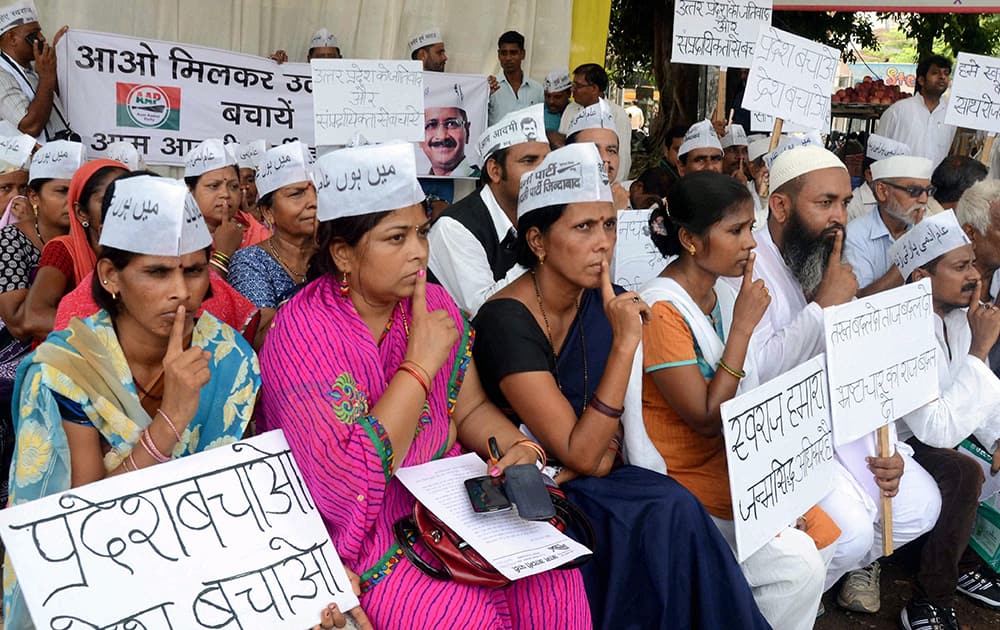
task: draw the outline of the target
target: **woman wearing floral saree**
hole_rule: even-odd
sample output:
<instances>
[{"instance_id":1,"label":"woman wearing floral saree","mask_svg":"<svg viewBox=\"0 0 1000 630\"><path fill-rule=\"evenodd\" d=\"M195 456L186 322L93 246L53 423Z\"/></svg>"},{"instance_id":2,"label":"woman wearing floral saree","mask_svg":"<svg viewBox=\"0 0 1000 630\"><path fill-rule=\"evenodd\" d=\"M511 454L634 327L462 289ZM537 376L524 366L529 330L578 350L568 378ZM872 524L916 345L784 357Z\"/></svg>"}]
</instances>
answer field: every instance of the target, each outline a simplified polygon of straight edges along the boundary
<instances>
[{"instance_id":1,"label":"woman wearing floral saree","mask_svg":"<svg viewBox=\"0 0 1000 630\"><path fill-rule=\"evenodd\" d=\"M208 255L211 238L183 184L173 180L144 176L114 183L91 290L102 309L87 319L73 319L66 330L54 332L19 367L14 393L16 444L10 479L10 502L16 504L239 440L251 416L260 380L255 354L238 333L207 313L194 319L209 286ZM8 558L4 578L5 629L18 630L33 628ZM144 202L160 205L143 223L121 208L130 203L141 208Z\"/></svg>"},{"instance_id":2,"label":"woman wearing floral saree","mask_svg":"<svg viewBox=\"0 0 1000 630\"><path fill-rule=\"evenodd\" d=\"M413 511L414 499L393 475L395 469L460 454L463 446L485 455L489 436L495 436L504 456L489 473L498 476L507 465L536 462L540 447L525 439L484 396L471 355L472 330L443 289L426 283L428 224L411 144L348 148L328 154L316 162L319 225L318 252L313 264L318 276L279 310L260 354L264 381L262 404L267 428L282 428L343 563L361 576L361 603L377 630L420 628L556 628L570 630L590 628L590 617L578 570L558 570L524 578L501 590L430 578L405 559L392 533L392 523Z\"/></svg>"}]
</instances>

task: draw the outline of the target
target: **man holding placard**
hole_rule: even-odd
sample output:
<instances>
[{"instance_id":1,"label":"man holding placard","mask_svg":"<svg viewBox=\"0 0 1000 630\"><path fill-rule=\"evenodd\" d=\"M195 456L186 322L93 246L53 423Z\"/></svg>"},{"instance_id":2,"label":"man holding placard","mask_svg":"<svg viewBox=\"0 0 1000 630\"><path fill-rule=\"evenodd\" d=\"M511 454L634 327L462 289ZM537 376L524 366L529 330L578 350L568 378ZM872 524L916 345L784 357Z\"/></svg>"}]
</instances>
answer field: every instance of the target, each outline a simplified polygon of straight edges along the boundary
<instances>
[{"instance_id":1,"label":"man holding placard","mask_svg":"<svg viewBox=\"0 0 1000 630\"><path fill-rule=\"evenodd\" d=\"M905 628L920 627L914 620L935 614L955 620L952 600L956 589L989 606L1000 606L1000 585L980 572L978 559L967 545L974 523L984 476L980 465L974 460L953 449L972 433L990 451L996 453L1000 431L1000 381L985 362L1000 333L1000 308L991 303L980 304L981 275L974 265L976 252L951 210L925 219L897 241L889 251L893 262L910 282L929 277L938 349L935 359L941 393L940 398L905 415L897 426L899 435L913 448L913 459L931 474L941 491L941 517L927 536L914 589L914 597L900 616ZM924 499L912 496L910 502Z\"/></svg>"},{"instance_id":2,"label":"man holding placard","mask_svg":"<svg viewBox=\"0 0 1000 630\"><path fill-rule=\"evenodd\" d=\"M933 55L920 61L916 71L917 78L916 93L912 98L903 99L890 106L882 115L877 126L878 134L906 144L913 150L913 155L927 157L936 167L948 154L957 128L944 122L949 100L944 95L950 84L952 62L943 56Z\"/></svg>"},{"instance_id":3,"label":"man holding placard","mask_svg":"<svg viewBox=\"0 0 1000 630\"><path fill-rule=\"evenodd\" d=\"M875 210L850 222L844 241L844 257L852 266L860 288L857 296L862 297L903 285L903 278L889 260L888 252L891 245L923 218L928 200L935 190L930 181L932 165L929 159L904 155L894 155L871 163L872 186L877 205Z\"/></svg>"},{"instance_id":4,"label":"man holding placard","mask_svg":"<svg viewBox=\"0 0 1000 630\"><path fill-rule=\"evenodd\" d=\"M548 144L536 134L530 135L526 131L543 129L542 103L509 114L485 131L478 143L481 157L483 186L479 194L469 195L448 209L435 223L429 235L430 249L428 265L435 278L448 292L460 307L474 316L484 301L525 272L525 268L515 264L516 219L520 179L521 175L534 169L550 151Z\"/></svg>"}]
</instances>

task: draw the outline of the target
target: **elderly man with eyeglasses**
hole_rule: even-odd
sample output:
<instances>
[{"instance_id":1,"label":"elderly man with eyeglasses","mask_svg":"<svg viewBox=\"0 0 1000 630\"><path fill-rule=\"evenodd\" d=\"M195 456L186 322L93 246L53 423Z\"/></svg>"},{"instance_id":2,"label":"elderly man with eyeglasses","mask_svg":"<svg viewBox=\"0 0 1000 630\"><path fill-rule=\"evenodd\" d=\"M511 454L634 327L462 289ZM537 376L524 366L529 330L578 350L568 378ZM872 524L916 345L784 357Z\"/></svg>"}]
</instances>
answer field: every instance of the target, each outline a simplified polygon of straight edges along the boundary
<instances>
[{"instance_id":1,"label":"elderly man with eyeglasses","mask_svg":"<svg viewBox=\"0 0 1000 630\"><path fill-rule=\"evenodd\" d=\"M858 296L862 297L904 285L904 279L896 267L892 265L888 253L890 246L924 217L929 197L933 196L935 188L930 182L933 165L930 159L905 155L895 155L872 163L872 191L877 203L874 209L849 222L843 247L844 257L853 267L858 283Z\"/></svg>"}]
</instances>

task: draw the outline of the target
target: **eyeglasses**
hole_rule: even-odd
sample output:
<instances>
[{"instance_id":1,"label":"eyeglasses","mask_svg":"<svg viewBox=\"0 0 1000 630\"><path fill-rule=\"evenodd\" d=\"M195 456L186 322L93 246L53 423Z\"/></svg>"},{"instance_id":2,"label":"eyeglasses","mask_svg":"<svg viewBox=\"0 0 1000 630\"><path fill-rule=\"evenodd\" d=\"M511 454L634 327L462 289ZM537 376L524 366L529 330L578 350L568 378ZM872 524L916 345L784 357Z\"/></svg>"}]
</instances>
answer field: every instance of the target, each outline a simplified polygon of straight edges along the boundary
<instances>
[{"instance_id":1,"label":"eyeglasses","mask_svg":"<svg viewBox=\"0 0 1000 630\"><path fill-rule=\"evenodd\" d=\"M903 186L885 180L880 182L892 188L906 192L911 198L917 198L926 193L929 196L933 196L937 189L933 184L926 187L914 186Z\"/></svg>"}]
</instances>

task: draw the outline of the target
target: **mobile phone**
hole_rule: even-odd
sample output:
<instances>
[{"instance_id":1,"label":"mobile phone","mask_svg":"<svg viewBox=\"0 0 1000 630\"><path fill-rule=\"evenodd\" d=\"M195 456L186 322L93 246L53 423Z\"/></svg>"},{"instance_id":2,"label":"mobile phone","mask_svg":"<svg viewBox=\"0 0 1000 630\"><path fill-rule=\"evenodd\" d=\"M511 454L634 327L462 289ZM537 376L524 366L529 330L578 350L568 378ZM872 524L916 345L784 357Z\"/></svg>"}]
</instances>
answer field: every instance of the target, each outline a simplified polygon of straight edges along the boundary
<instances>
[{"instance_id":1,"label":"mobile phone","mask_svg":"<svg viewBox=\"0 0 1000 630\"><path fill-rule=\"evenodd\" d=\"M40 41L38 37L37 33L30 33L25 36L25 41L31 45L33 49L37 50L37 54L41 54L44 49L44 42Z\"/></svg>"},{"instance_id":2,"label":"mobile phone","mask_svg":"<svg viewBox=\"0 0 1000 630\"><path fill-rule=\"evenodd\" d=\"M516 506L518 514L522 519L529 520L545 521L555 517L555 510L549 493L542 478L540 471L533 464L520 464L507 467L504 472L506 492L511 502Z\"/></svg>"},{"instance_id":3,"label":"mobile phone","mask_svg":"<svg viewBox=\"0 0 1000 630\"><path fill-rule=\"evenodd\" d=\"M475 513L486 513L510 510L512 506L504 488L504 483L501 477L482 476L465 480L465 486Z\"/></svg>"}]
</instances>

